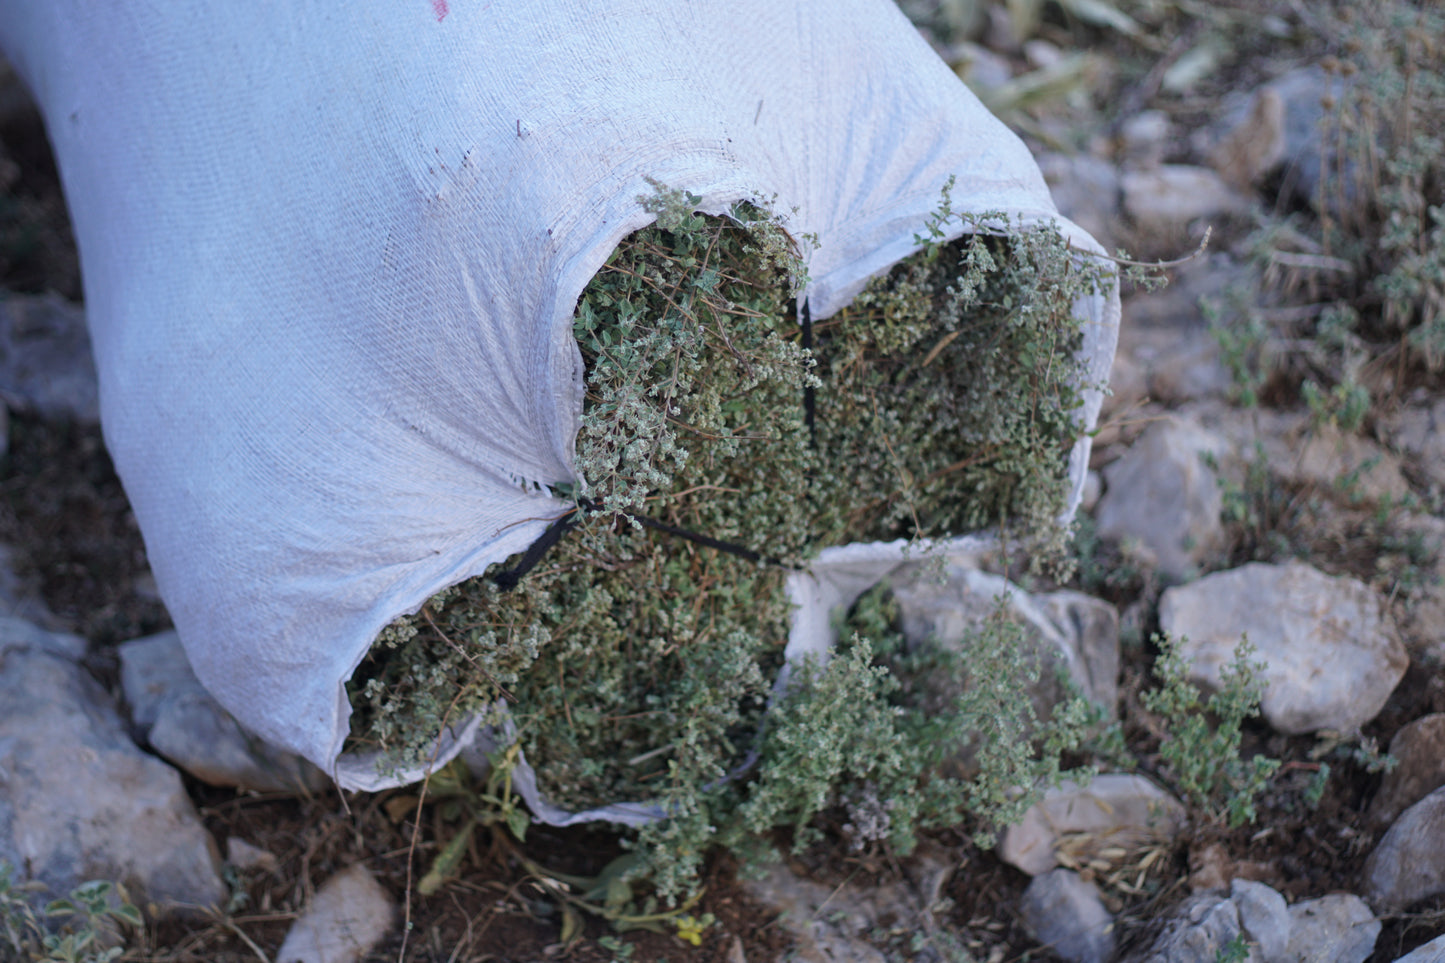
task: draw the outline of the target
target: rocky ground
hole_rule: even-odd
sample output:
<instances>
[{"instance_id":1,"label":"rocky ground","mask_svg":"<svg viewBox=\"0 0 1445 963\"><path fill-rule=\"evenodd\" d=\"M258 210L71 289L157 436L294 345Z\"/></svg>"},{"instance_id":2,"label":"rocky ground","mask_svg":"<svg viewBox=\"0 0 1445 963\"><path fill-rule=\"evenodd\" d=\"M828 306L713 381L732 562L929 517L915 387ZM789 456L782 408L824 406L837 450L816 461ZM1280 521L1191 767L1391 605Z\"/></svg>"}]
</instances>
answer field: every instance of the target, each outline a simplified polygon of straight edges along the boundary
<instances>
[{"instance_id":1,"label":"rocky ground","mask_svg":"<svg viewBox=\"0 0 1445 963\"><path fill-rule=\"evenodd\" d=\"M1328 306L1362 287L1341 282L1354 264L1319 245L1320 124L1343 76L1330 60L1349 44L1334 22L1298 3L1057 5L914 3L906 7L950 64L1031 142L1062 210L1106 243L1148 260L1189 256L1211 227L1209 247L1169 269L1164 290L1130 289L1078 540L1079 570L1066 585L1034 579L992 557L952 567L946 582L899 590L905 621L922 633L969 622L1011 576L1014 608L1044 659L1113 711L1118 739L1090 746L1098 777L1057 787L992 849L980 849L969 827L931 833L906 860L881 847L850 849L840 826L825 826L830 841L748 880L718 853L691 920L664 920L655 932L616 933L562 876L595 877L619 850L606 831L533 828L521 845L496 825L459 848L456 874L433 890L421 877L458 831L444 805L419 805L416 791L340 795L311 767L258 745L212 702L190 674L146 570L143 546L100 439L76 262L39 123L11 84L0 98L0 285L0 395L10 415L0 473L0 598L0 852L14 884L32 881L59 897L90 878L122 880L147 917L141 928L104 911L49 920L121 949L120 960L807 960L834 961L1445 960L1445 580L1442 568L1445 383L1398 352L1362 365L1369 407L1354 414L1307 391L1338 363L1317 322ZM1172 651L1185 678L1215 692L1243 635L1262 664L1260 715L1231 728L1231 707L1174 716L1156 698ZM23 894L0 885L0 940L28 924ZM1247 768L1256 754L1280 761L1270 773Z\"/></svg>"}]
</instances>

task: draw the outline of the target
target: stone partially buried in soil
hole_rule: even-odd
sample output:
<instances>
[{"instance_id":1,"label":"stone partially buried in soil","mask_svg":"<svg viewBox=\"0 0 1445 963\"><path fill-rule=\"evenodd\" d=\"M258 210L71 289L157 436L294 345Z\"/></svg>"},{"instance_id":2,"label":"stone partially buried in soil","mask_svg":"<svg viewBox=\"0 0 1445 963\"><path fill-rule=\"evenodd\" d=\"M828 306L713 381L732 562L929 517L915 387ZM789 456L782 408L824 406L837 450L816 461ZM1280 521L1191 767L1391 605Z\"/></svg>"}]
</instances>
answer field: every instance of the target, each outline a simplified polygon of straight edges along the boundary
<instances>
[{"instance_id":1,"label":"stone partially buried in soil","mask_svg":"<svg viewBox=\"0 0 1445 963\"><path fill-rule=\"evenodd\" d=\"M1439 842L1445 837L1445 787L1436 790L1406 810L1384 835L1367 861L1363 873L1365 884L1364 895L1381 911L1401 909L1421 900L1445 892L1445 854Z\"/></svg>"},{"instance_id":2,"label":"stone partially buried in soil","mask_svg":"<svg viewBox=\"0 0 1445 963\"><path fill-rule=\"evenodd\" d=\"M205 691L191 668L178 635L174 630L124 643L119 648L123 689L136 727L157 753L200 780L215 786L231 786L262 792L321 792L331 783L319 768L298 757L273 748L247 732Z\"/></svg>"},{"instance_id":3,"label":"stone partially buried in soil","mask_svg":"<svg viewBox=\"0 0 1445 963\"><path fill-rule=\"evenodd\" d=\"M1131 774L1103 774L1083 787L1069 780L1047 791L1043 799L1028 810L1020 821L1006 830L998 851L1001 859L1034 876L1056 867L1056 848L1065 837L1070 837L1073 855L1080 860L1101 849L1121 847L1127 850L1171 840L1185 821L1185 810L1179 802L1144 777Z\"/></svg>"},{"instance_id":4,"label":"stone partially buried in soil","mask_svg":"<svg viewBox=\"0 0 1445 963\"><path fill-rule=\"evenodd\" d=\"M1395 766L1386 774L1365 816L1376 827L1387 827L1405 810L1445 784L1445 713L1437 713L1414 720L1399 730L1390 743L1388 754L1396 760Z\"/></svg>"},{"instance_id":5,"label":"stone partially buried in soil","mask_svg":"<svg viewBox=\"0 0 1445 963\"><path fill-rule=\"evenodd\" d=\"M1382 926L1363 900L1351 894L1335 894L1301 902L1290 907L1291 928L1288 946L1283 957L1284 961L1306 963L1364 963L1372 954Z\"/></svg>"},{"instance_id":6,"label":"stone partially buried in soil","mask_svg":"<svg viewBox=\"0 0 1445 963\"><path fill-rule=\"evenodd\" d=\"M900 615L902 631L910 646L935 643L952 650L966 645L1003 597L1012 616L1025 630L1031 657L1038 659L1038 680L1031 694L1038 717L1043 719L1068 695L1059 678L1064 675L1077 690L1113 717L1118 696L1119 636L1117 613L1109 603L1072 590L1033 595L998 575L950 563L941 582L929 564L923 562L891 580ZM963 680L937 680L936 697L949 701Z\"/></svg>"},{"instance_id":7,"label":"stone partially buried in soil","mask_svg":"<svg viewBox=\"0 0 1445 963\"><path fill-rule=\"evenodd\" d=\"M1094 884L1084 880L1076 872L1066 869L1056 869L1035 877L1025 891L1020 904L1020 913L1029 932L1044 946L1058 956L1073 963L1104 963L1114 951L1113 920Z\"/></svg>"},{"instance_id":8,"label":"stone partially buried in soil","mask_svg":"<svg viewBox=\"0 0 1445 963\"><path fill-rule=\"evenodd\" d=\"M1236 907L1241 926L1251 941L1256 943L1265 962L1279 959L1288 947L1292 928L1292 921L1286 901L1280 893L1263 883L1236 878L1230 884L1231 898Z\"/></svg>"},{"instance_id":9,"label":"stone partially buried in soil","mask_svg":"<svg viewBox=\"0 0 1445 963\"><path fill-rule=\"evenodd\" d=\"M1397 958L1393 963L1445 963L1445 936L1440 936L1405 955Z\"/></svg>"},{"instance_id":10,"label":"stone partially buried in soil","mask_svg":"<svg viewBox=\"0 0 1445 963\"><path fill-rule=\"evenodd\" d=\"M277 963L354 963L365 957L388 932L396 916L396 904L364 866L357 864L334 875L322 885L309 905L293 925L276 957Z\"/></svg>"},{"instance_id":11,"label":"stone partially buried in soil","mask_svg":"<svg viewBox=\"0 0 1445 963\"><path fill-rule=\"evenodd\" d=\"M1356 433L1345 432L1332 424L1318 424L1309 411L1245 410L1207 400L1190 409L1190 416L1228 444L1228 455L1220 459L1232 481L1242 482L1247 466L1262 455L1270 477L1346 505L1399 503L1410 496L1412 488L1402 472L1401 458L1375 442Z\"/></svg>"},{"instance_id":12,"label":"stone partially buried in soil","mask_svg":"<svg viewBox=\"0 0 1445 963\"><path fill-rule=\"evenodd\" d=\"M1330 577L1308 565L1292 561L1284 565L1253 563L1166 590L1160 602L1160 629L1181 640L1181 653L1190 666L1190 681L1216 691L1221 685L1221 670L1231 662L1242 635L1257 649L1250 660L1264 663L1262 713L1274 729L1290 736L1326 728L1349 733L1376 717L1407 668L1409 659L1376 591L1350 577Z\"/></svg>"},{"instance_id":13,"label":"stone partially buried in soil","mask_svg":"<svg viewBox=\"0 0 1445 963\"><path fill-rule=\"evenodd\" d=\"M16 619L0 619L0 844L0 857L47 886L50 896L61 896L88 879L103 879L124 883L138 901L162 909L215 905L225 896L214 843L201 823L176 771L135 747L108 694L74 661L85 645L74 637L50 635Z\"/></svg>"},{"instance_id":14,"label":"stone partially buried in soil","mask_svg":"<svg viewBox=\"0 0 1445 963\"><path fill-rule=\"evenodd\" d=\"M1226 533L1220 518L1223 502L1215 471L1206 464L1207 455L1220 455L1226 446L1222 440L1192 422L1170 417L1151 425L1121 458L1104 468L1105 491L1095 511L1098 530L1102 536L1136 539L1153 552L1161 572L1173 579L1182 578L1224 546Z\"/></svg>"},{"instance_id":15,"label":"stone partially buried in soil","mask_svg":"<svg viewBox=\"0 0 1445 963\"><path fill-rule=\"evenodd\" d=\"M99 421L99 393L84 309L53 294L31 295L0 293L0 397L7 406L34 412L48 419L73 419L93 424Z\"/></svg>"},{"instance_id":16,"label":"stone partially buried in soil","mask_svg":"<svg viewBox=\"0 0 1445 963\"><path fill-rule=\"evenodd\" d=\"M771 909L781 925L796 941L790 958L810 963L885 963L886 957L861 937L877 925L884 913L892 912L896 900L886 889L870 894L851 886L827 887L799 877L781 864L773 867L765 877L744 884L749 896Z\"/></svg>"},{"instance_id":17,"label":"stone partially buried in soil","mask_svg":"<svg viewBox=\"0 0 1445 963\"><path fill-rule=\"evenodd\" d=\"M1236 906L1229 898L1211 894L1202 894L1189 898L1177 908L1174 918L1157 938L1146 954L1130 958L1137 963L1218 963L1229 945L1244 936Z\"/></svg>"},{"instance_id":18,"label":"stone partially buried in soil","mask_svg":"<svg viewBox=\"0 0 1445 963\"><path fill-rule=\"evenodd\" d=\"M1199 219L1246 213L1251 207L1249 198L1234 189L1211 169L1182 165L1162 165L1153 169L1129 171L1122 175L1120 182L1123 199L1123 210L1140 229L1160 233L1179 231Z\"/></svg>"},{"instance_id":19,"label":"stone partially buried in soil","mask_svg":"<svg viewBox=\"0 0 1445 963\"><path fill-rule=\"evenodd\" d=\"M940 902L943 885L958 863L956 857L943 848L925 842L900 865L906 879L890 879L877 885L859 885L845 880L842 885L828 886L800 877L783 864L774 865L765 877L741 884L749 896L767 908L765 913L793 937L794 945L784 958L802 963L884 963L886 956L864 938L880 928L934 934L943 924L934 911L948 904Z\"/></svg>"}]
</instances>

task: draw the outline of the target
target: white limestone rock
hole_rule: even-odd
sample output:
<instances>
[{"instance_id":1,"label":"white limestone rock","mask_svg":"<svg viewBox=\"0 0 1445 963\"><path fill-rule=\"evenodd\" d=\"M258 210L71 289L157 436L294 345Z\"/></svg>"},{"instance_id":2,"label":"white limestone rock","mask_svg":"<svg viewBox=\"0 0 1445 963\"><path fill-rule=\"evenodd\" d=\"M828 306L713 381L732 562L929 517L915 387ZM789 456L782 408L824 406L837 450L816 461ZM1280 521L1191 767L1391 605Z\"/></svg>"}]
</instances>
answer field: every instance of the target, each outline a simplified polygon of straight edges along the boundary
<instances>
[{"instance_id":1,"label":"white limestone rock","mask_svg":"<svg viewBox=\"0 0 1445 963\"><path fill-rule=\"evenodd\" d=\"M123 690L139 733L161 756L208 784L243 788L263 792L320 792L330 785L330 780L314 765L296 756L273 748L245 730L205 691L191 668L177 633L172 630L125 643L119 647Z\"/></svg>"},{"instance_id":2,"label":"white limestone rock","mask_svg":"<svg viewBox=\"0 0 1445 963\"><path fill-rule=\"evenodd\" d=\"M1176 916L1144 955L1132 958L1139 963L1217 963L1228 947L1245 936L1239 920L1237 907L1231 899L1212 894L1200 894L1185 901L1176 912ZM1246 963L1269 963L1251 946Z\"/></svg>"},{"instance_id":3,"label":"white limestone rock","mask_svg":"<svg viewBox=\"0 0 1445 963\"><path fill-rule=\"evenodd\" d=\"M1119 636L1117 611L1108 603L1076 591L1061 591L1033 596L1003 577L961 564L948 564L940 578L933 566L925 562L912 565L889 579L899 608L902 632L910 646L937 645L956 651L963 651L1002 598L1025 633L1026 656L1038 661L1038 681L1030 694L1038 717L1043 720L1068 695L1058 677L1063 673L1079 691L1113 717L1118 696ZM924 681L931 698L941 706L952 699L967 679L936 679Z\"/></svg>"},{"instance_id":4,"label":"white limestone rock","mask_svg":"<svg viewBox=\"0 0 1445 963\"><path fill-rule=\"evenodd\" d=\"M1237 878L1230 883L1231 901L1235 904L1241 927L1250 940L1257 945L1262 959L1267 963L1281 959L1288 949L1292 925L1292 920L1287 903L1282 895L1268 885L1254 881Z\"/></svg>"},{"instance_id":5,"label":"white limestone rock","mask_svg":"<svg viewBox=\"0 0 1445 963\"><path fill-rule=\"evenodd\" d=\"M1104 905L1098 888L1069 869L1056 869L1035 877L1022 895L1019 910L1027 929L1036 940L1054 954L1072 963L1106 963L1114 951L1113 916Z\"/></svg>"},{"instance_id":6,"label":"white limestone rock","mask_svg":"<svg viewBox=\"0 0 1445 963\"><path fill-rule=\"evenodd\" d=\"M1100 535L1136 539L1154 553L1160 572L1175 580L1186 576L1225 545L1226 534L1220 518L1223 502L1216 472L1207 463L1208 457L1222 455L1226 446L1221 439L1190 421L1169 417L1152 424L1122 457L1104 468L1105 491L1094 513Z\"/></svg>"},{"instance_id":7,"label":"white limestone rock","mask_svg":"<svg viewBox=\"0 0 1445 963\"><path fill-rule=\"evenodd\" d=\"M1221 686L1221 669L1230 663L1242 635L1257 649L1252 660L1264 663L1262 713L1275 730L1293 735L1327 728L1343 732L1354 731L1377 715L1408 667L1408 656L1378 594L1365 584L1349 577L1330 577L1308 565L1294 561L1283 565L1252 563L1167 590L1160 601L1160 628L1183 641L1181 652L1190 667L1190 681L1214 690Z\"/></svg>"},{"instance_id":8,"label":"white limestone rock","mask_svg":"<svg viewBox=\"0 0 1445 963\"><path fill-rule=\"evenodd\" d=\"M1445 851L1439 843L1445 836L1445 788L1439 788L1407 809L1394 823L1377 845L1364 867L1365 895L1380 910L1397 910L1445 891Z\"/></svg>"},{"instance_id":9,"label":"white limestone rock","mask_svg":"<svg viewBox=\"0 0 1445 963\"><path fill-rule=\"evenodd\" d=\"M6 292L0 298L0 399L9 408L32 411L46 418L71 419L92 424L99 422L98 383L88 335L84 308L54 294L26 295Z\"/></svg>"},{"instance_id":10,"label":"white limestone rock","mask_svg":"<svg viewBox=\"0 0 1445 963\"><path fill-rule=\"evenodd\" d=\"M1129 849L1169 840L1182 828L1186 817L1183 805L1143 776L1128 774L1102 774L1084 786L1068 781L1047 791L1043 799L1028 810L1020 822L1007 829L998 849L999 857L1035 877L1059 865L1054 851L1063 836L1074 837L1074 852L1085 855L1114 846Z\"/></svg>"},{"instance_id":11,"label":"white limestone rock","mask_svg":"<svg viewBox=\"0 0 1445 963\"><path fill-rule=\"evenodd\" d=\"M85 880L106 879L124 883L140 905L151 904L159 911L213 905L225 896L215 844L205 830L174 769L136 748L109 695L73 660L84 653L84 642L76 637L47 633L17 619L0 618L0 858L21 869L22 877L43 882L51 895L63 895Z\"/></svg>"},{"instance_id":12,"label":"white limestone rock","mask_svg":"<svg viewBox=\"0 0 1445 963\"><path fill-rule=\"evenodd\" d=\"M1387 753L1396 760L1396 765L1384 777L1366 813L1367 820L1375 827L1388 827L1402 812L1445 784L1445 713L1435 713L1415 720L1401 728L1392 739Z\"/></svg>"},{"instance_id":13,"label":"white limestone rock","mask_svg":"<svg viewBox=\"0 0 1445 963\"><path fill-rule=\"evenodd\" d=\"M1043 153L1036 158L1060 213L1086 230L1108 250L1113 250L1120 235L1120 176L1116 167L1108 161L1085 153Z\"/></svg>"},{"instance_id":14,"label":"white limestone rock","mask_svg":"<svg viewBox=\"0 0 1445 963\"><path fill-rule=\"evenodd\" d=\"M389 931L395 920L397 908L391 896L362 865L357 864L332 876L317 891L313 899L292 926L276 958L276 963L356 963L365 957Z\"/></svg>"},{"instance_id":15,"label":"white limestone rock","mask_svg":"<svg viewBox=\"0 0 1445 963\"><path fill-rule=\"evenodd\" d=\"M1298 903L1290 907L1291 927L1289 944L1280 963L1364 963L1372 954L1382 926L1362 899L1350 894L1336 894Z\"/></svg>"},{"instance_id":16,"label":"white limestone rock","mask_svg":"<svg viewBox=\"0 0 1445 963\"><path fill-rule=\"evenodd\" d=\"M1211 169L1184 165L1161 165L1157 167L1126 171L1120 178L1124 211L1135 224L1149 231L1176 232L1199 220L1249 212L1251 206L1250 199L1236 190Z\"/></svg>"},{"instance_id":17,"label":"white limestone rock","mask_svg":"<svg viewBox=\"0 0 1445 963\"><path fill-rule=\"evenodd\" d=\"M1445 963L1445 936L1441 936L1396 959L1393 963Z\"/></svg>"}]
</instances>

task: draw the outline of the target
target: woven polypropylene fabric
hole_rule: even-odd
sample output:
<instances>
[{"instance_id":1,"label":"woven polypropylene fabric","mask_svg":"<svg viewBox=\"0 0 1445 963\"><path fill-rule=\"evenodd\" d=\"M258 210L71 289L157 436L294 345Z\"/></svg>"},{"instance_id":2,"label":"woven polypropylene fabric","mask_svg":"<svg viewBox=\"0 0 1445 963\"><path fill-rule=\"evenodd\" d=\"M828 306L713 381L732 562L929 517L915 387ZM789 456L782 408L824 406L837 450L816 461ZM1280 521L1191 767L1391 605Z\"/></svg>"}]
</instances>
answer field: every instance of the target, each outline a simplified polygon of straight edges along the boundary
<instances>
[{"instance_id":1,"label":"woven polypropylene fabric","mask_svg":"<svg viewBox=\"0 0 1445 963\"><path fill-rule=\"evenodd\" d=\"M584 374L569 322L578 294L622 238L652 220L639 201L651 179L698 194L714 214L740 199L772 200L794 235L815 234L807 293L815 319L837 311L873 276L907 254L951 175L956 208L1049 220L1057 215L1027 149L977 102L887 0L402 0L360 4L310 0L5 0L0 3L0 43L41 104L60 167L80 247L107 441L140 523L159 587L201 681L248 729L327 768L346 786L379 785L365 760L336 766L350 714L343 686L382 626L435 593L526 547L564 507L546 488L569 480ZM1085 303L1087 384L1103 384L1114 349L1117 295ZM1101 399L1091 389L1082 420L1091 427ZM1087 441L1073 455L1081 486ZM1065 224L1081 248L1094 243Z\"/></svg>"}]
</instances>

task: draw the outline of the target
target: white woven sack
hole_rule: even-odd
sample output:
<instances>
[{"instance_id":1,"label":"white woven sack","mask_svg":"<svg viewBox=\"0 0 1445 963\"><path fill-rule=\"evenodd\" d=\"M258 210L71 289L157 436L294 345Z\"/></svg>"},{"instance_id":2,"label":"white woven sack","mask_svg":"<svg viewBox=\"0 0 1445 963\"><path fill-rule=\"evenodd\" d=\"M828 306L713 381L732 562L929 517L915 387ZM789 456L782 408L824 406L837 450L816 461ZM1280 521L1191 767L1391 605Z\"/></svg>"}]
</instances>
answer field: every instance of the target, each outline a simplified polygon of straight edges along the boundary
<instances>
[{"instance_id":1,"label":"white woven sack","mask_svg":"<svg viewBox=\"0 0 1445 963\"><path fill-rule=\"evenodd\" d=\"M775 199L795 235L816 234L807 293L815 319L835 313L874 275L906 255L952 174L956 208L1005 211L1028 222L1057 217L1042 179L1023 145L979 105L888 0L385 0L363 4L316 0L0 0L0 44L40 102L60 167L80 247L107 442L141 525L157 581L199 678L248 729L331 770L345 788L384 786L372 759L338 759L350 715L343 685L381 628L435 593L527 547L566 506L547 487L570 480L584 373L569 323L578 295L621 239L652 220L639 203L650 178L703 196L702 211L721 212L737 199ZM1117 295L1082 303L1088 384L1105 381L1117 332ZM813 600L798 617L793 643L826 647L826 601L842 597L822 564ZM1076 499L1089 446L1084 438L1072 455ZM1101 397L1089 389L1080 423L1092 427ZM1065 222L1076 246L1096 251L1094 241Z\"/></svg>"}]
</instances>

